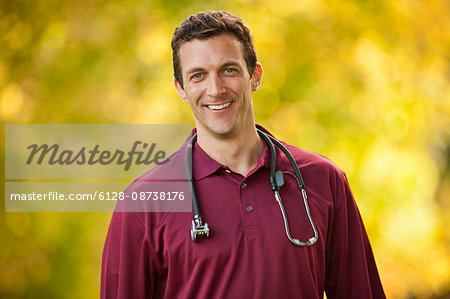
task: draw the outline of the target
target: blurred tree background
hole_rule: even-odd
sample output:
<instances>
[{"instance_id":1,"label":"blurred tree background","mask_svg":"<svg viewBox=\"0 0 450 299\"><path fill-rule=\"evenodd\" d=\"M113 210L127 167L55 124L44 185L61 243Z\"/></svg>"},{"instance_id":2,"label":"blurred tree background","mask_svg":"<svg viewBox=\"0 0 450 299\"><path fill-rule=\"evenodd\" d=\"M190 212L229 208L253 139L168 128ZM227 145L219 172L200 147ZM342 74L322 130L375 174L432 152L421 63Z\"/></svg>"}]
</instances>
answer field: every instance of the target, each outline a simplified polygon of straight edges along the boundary
<instances>
[{"instance_id":1,"label":"blurred tree background","mask_svg":"<svg viewBox=\"0 0 450 299\"><path fill-rule=\"evenodd\" d=\"M270 1L242 0L213 1L55 0L42 1L0 0L0 117L3 123L193 123L189 107L179 99L173 87L170 42L172 32L187 16L198 11L223 9L239 15L250 28L254 36L258 57L264 68L263 84L254 97L257 122L262 124L278 137L303 148L329 157L347 173L371 240L383 283L389 298L450 298L450 116L450 2L446 0L427 1L419 0L322 1L318 0L295 1L291 0ZM98 298L101 254L110 218L110 213L4 213L3 200L0 216L0 298Z\"/></svg>"}]
</instances>

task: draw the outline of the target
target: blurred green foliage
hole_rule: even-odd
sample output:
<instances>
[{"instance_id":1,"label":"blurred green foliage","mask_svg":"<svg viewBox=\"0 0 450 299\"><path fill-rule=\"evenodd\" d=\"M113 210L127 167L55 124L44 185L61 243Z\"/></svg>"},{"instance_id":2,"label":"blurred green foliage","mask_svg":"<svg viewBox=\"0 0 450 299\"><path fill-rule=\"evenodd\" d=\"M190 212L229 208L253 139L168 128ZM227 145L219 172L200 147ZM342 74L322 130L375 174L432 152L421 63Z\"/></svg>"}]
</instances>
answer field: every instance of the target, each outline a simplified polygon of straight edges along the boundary
<instances>
[{"instance_id":1,"label":"blurred green foliage","mask_svg":"<svg viewBox=\"0 0 450 299\"><path fill-rule=\"evenodd\" d=\"M277 136L301 147L327 156L347 173L370 237L388 298L442 298L450 293L450 90L450 4L447 0L425 1L356 1L282 0L275 3L268 1L120 1L64 0L0 1L0 117L4 123L193 123L189 107L179 99L173 87L170 42L172 32L187 16L198 11L222 9L238 14L250 28L254 36L258 57L264 68L264 82L254 97L257 122L263 124ZM0 298L93 298L98 297L101 255L110 215L106 213L4 213L3 202L0 218Z\"/></svg>"}]
</instances>

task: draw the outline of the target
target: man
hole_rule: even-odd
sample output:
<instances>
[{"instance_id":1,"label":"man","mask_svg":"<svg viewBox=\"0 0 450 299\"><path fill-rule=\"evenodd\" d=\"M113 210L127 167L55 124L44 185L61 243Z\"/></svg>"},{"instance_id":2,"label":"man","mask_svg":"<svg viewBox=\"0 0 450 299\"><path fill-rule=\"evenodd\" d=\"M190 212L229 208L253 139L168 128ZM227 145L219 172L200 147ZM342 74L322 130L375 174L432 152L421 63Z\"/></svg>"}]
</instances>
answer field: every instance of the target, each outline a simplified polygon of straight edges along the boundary
<instances>
[{"instance_id":1,"label":"man","mask_svg":"<svg viewBox=\"0 0 450 299\"><path fill-rule=\"evenodd\" d=\"M297 246L286 237L283 217L269 182L271 158L268 144L261 139L256 127L270 135L264 128L255 124L252 95L261 84L262 68L257 59L250 32L238 17L225 12L213 12L207 11L191 16L176 29L172 41L175 88L182 99L191 106L196 126L197 140L192 149L193 179L203 218L211 227L211 236L192 242L188 230L193 217L192 213L114 213L103 252L101 298L322 298L325 290L328 298L385 298L367 235L344 173L328 160L320 156L283 143L292 154L302 173L306 188L311 215L318 232L317 241L310 246ZM284 172L284 184L279 190L286 212L291 235L301 241L310 240L314 233L292 167L284 154L276 148L276 169ZM184 159L189 139L172 155L168 163L155 167L130 185L126 192L146 189L146 183L156 177L180 175L170 170L184 171Z\"/></svg>"}]
</instances>

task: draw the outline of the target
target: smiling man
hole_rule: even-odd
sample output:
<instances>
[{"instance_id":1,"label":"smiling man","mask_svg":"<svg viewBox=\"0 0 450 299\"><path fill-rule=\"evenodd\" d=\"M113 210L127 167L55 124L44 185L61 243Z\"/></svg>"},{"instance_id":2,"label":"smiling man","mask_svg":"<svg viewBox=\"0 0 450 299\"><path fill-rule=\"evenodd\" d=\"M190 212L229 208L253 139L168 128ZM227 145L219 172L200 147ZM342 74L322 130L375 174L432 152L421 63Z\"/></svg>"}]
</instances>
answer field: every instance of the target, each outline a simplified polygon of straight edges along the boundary
<instances>
[{"instance_id":1,"label":"smiling man","mask_svg":"<svg viewBox=\"0 0 450 299\"><path fill-rule=\"evenodd\" d=\"M258 89L262 76L262 67L258 62L249 67L246 63L242 44L236 36L230 33L225 33L206 39L192 39L181 46L178 51L178 55L181 66L181 74L175 76L174 82L178 93L185 102L189 103L193 113L197 129L197 144L214 160L245 176L254 167L263 150L263 142L259 137L256 131L253 108L252 93Z\"/></svg>"},{"instance_id":2,"label":"smiling man","mask_svg":"<svg viewBox=\"0 0 450 299\"><path fill-rule=\"evenodd\" d=\"M182 100L190 105L196 126L191 135L166 164L156 166L131 184L126 191L150 188L147 183L163 172L176 178L180 170L184 171L184 158L192 158L192 182L202 214L197 211L186 213L163 212L157 213L113 213L103 255L101 298L322 298L325 291L328 298L385 298L368 238L344 173L327 159L277 140L261 126L255 124L252 95L261 84L262 68L258 62L250 32L238 17L222 11L207 11L190 16L175 31L172 41L175 87ZM192 221L191 236L187 229ZM210 225L203 224L201 217Z\"/></svg>"}]
</instances>

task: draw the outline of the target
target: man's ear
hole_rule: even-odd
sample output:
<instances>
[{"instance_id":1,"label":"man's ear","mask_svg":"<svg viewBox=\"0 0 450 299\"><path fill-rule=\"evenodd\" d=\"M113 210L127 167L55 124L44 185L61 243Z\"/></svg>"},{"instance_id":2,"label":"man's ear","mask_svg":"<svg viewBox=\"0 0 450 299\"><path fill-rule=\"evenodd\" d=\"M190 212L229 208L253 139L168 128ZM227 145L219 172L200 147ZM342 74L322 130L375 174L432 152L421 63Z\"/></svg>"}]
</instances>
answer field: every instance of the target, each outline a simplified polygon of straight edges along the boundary
<instances>
[{"instance_id":1,"label":"man's ear","mask_svg":"<svg viewBox=\"0 0 450 299\"><path fill-rule=\"evenodd\" d=\"M179 82L177 81L175 77L174 78L174 85L177 91L177 92L183 101L187 103L188 102L186 94L183 88Z\"/></svg>"},{"instance_id":2,"label":"man's ear","mask_svg":"<svg viewBox=\"0 0 450 299\"><path fill-rule=\"evenodd\" d=\"M262 75L263 71L262 66L259 62L257 62L254 70L252 76L251 81L251 85L252 91L257 91L262 81Z\"/></svg>"}]
</instances>

